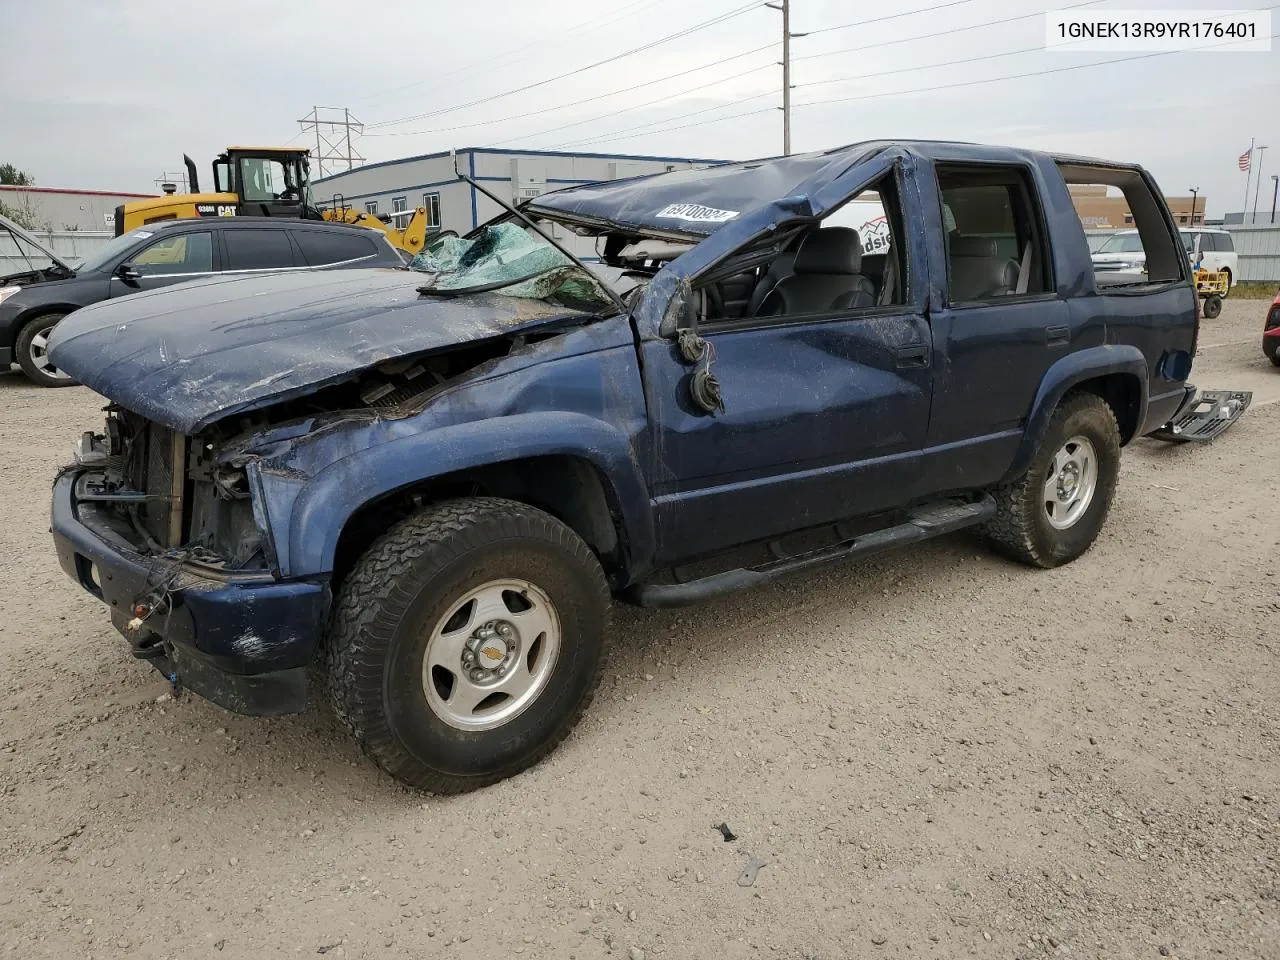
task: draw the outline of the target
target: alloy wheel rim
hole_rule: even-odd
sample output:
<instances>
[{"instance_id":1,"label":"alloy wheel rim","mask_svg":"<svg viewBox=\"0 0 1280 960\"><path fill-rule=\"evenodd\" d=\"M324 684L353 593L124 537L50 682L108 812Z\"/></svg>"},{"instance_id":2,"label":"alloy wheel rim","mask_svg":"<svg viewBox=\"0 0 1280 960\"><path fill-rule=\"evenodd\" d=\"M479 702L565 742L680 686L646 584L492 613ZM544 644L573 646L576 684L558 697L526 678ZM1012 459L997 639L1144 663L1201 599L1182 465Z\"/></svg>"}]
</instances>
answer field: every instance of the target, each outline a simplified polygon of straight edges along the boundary
<instances>
[{"instance_id":1,"label":"alloy wheel rim","mask_svg":"<svg viewBox=\"0 0 1280 960\"><path fill-rule=\"evenodd\" d=\"M1096 451L1091 441L1083 435L1076 435L1067 440L1059 449L1051 460L1042 491L1042 506L1049 524L1057 530L1069 529L1087 512L1094 496L1098 477L1098 460Z\"/></svg>"},{"instance_id":2,"label":"alloy wheel rim","mask_svg":"<svg viewBox=\"0 0 1280 960\"><path fill-rule=\"evenodd\" d=\"M423 659L422 684L426 700L437 717L456 729L475 732L490 730L510 722L525 711L545 690L559 657L563 633L554 604L542 589L526 580L491 580L467 591L432 628Z\"/></svg>"},{"instance_id":3,"label":"alloy wheel rim","mask_svg":"<svg viewBox=\"0 0 1280 960\"><path fill-rule=\"evenodd\" d=\"M48 356L48 335L57 324L53 324L36 332L32 339L29 354L33 366L42 373L56 379L70 379L69 375L53 365Z\"/></svg>"}]
</instances>

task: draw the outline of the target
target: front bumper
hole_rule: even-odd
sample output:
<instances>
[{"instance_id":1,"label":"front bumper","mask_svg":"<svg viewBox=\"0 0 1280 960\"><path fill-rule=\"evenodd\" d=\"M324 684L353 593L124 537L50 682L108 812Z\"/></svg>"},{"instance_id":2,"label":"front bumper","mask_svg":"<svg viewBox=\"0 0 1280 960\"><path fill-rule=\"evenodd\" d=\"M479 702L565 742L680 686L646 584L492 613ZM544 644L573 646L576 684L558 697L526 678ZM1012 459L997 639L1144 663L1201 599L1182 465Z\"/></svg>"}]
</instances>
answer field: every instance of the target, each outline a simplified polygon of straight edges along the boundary
<instances>
[{"instance_id":1,"label":"front bumper","mask_svg":"<svg viewBox=\"0 0 1280 960\"><path fill-rule=\"evenodd\" d=\"M306 668L316 650L328 613L331 598L327 582L316 580L279 582L269 575L226 573L140 553L119 531L110 510L100 503L77 501L75 486L86 470L63 473L54 484L50 524L59 561L66 574L109 606L113 625L127 638L136 656L149 660L172 680L233 712L254 715L274 715L301 711L306 701ZM128 629L140 602L155 609L135 629Z\"/></svg>"}]
</instances>

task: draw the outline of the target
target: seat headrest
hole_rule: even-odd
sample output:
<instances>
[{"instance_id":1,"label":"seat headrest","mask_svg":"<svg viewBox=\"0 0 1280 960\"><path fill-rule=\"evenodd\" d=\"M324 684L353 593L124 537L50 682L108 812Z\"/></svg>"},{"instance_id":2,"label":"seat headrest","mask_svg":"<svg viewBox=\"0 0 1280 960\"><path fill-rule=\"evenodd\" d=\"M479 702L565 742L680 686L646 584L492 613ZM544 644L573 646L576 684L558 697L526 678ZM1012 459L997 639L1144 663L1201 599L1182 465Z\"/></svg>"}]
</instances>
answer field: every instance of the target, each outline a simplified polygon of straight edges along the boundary
<instances>
[{"instance_id":1,"label":"seat headrest","mask_svg":"<svg viewBox=\"0 0 1280 960\"><path fill-rule=\"evenodd\" d=\"M955 257L994 258L999 256L997 243L995 239L954 234L949 237L949 244L950 256Z\"/></svg>"},{"instance_id":2,"label":"seat headrest","mask_svg":"<svg viewBox=\"0 0 1280 960\"><path fill-rule=\"evenodd\" d=\"M862 247L858 231L848 227L828 227L815 230L806 235L796 255L792 271L796 274L855 275L860 272Z\"/></svg>"}]
</instances>

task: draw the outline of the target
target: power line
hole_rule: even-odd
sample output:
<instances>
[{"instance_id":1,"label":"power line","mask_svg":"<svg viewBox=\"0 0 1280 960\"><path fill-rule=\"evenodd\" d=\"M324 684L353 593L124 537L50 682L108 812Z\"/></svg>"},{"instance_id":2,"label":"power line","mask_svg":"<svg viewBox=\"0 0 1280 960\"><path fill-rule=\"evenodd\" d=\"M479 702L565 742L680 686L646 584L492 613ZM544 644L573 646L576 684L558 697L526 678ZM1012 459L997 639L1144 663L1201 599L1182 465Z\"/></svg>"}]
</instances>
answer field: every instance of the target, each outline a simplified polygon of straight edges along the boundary
<instances>
[{"instance_id":1,"label":"power line","mask_svg":"<svg viewBox=\"0 0 1280 960\"><path fill-rule=\"evenodd\" d=\"M622 59L689 35L759 8L759 2L753 1L677 32L576 69L520 87L460 104L406 117L370 124L371 128L378 128L432 117L462 109L468 108L540 87Z\"/></svg>"},{"instance_id":2,"label":"power line","mask_svg":"<svg viewBox=\"0 0 1280 960\"><path fill-rule=\"evenodd\" d=\"M485 63L499 60L506 66L526 61L528 57L511 60L510 55L537 48L544 48L548 42L590 27L601 28L628 18L639 12L636 8L646 9L666 0L637 0L621 10L559 30L523 45L494 54L486 59ZM439 82L444 79L479 69L483 64L471 63L432 77L388 88L359 99L363 102L374 101L388 94Z\"/></svg>"},{"instance_id":3,"label":"power line","mask_svg":"<svg viewBox=\"0 0 1280 960\"><path fill-rule=\"evenodd\" d=\"M815 59L853 52L861 52L866 50L944 36L949 36L957 33L1044 16L1044 10L1036 12L965 26L951 28L933 33L923 34L889 40L794 58L795 61ZM1067 10L1096 5L1106 0L1085 0L1080 2L1063 6L1058 10Z\"/></svg>"},{"instance_id":4,"label":"power line","mask_svg":"<svg viewBox=\"0 0 1280 960\"><path fill-rule=\"evenodd\" d=\"M928 7L896 13L846 24L830 26L808 31L809 36L889 21L912 15L934 11L975 2L975 0L950 0L950 1Z\"/></svg>"},{"instance_id":5,"label":"power line","mask_svg":"<svg viewBox=\"0 0 1280 960\"><path fill-rule=\"evenodd\" d=\"M526 135L522 137L515 137L502 141L498 141L496 145L512 142L519 139L532 139L570 127L584 124L614 116L620 113L642 108L662 102L667 98L663 99L625 108L606 115L598 116L579 121L572 124L568 124ZM674 117L669 117L661 121L654 121L634 127L624 128L616 133L628 133L635 130L643 130L669 121L697 115L716 109L722 106L733 105L758 99L769 94L761 94L754 96L732 101L728 104L723 104L685 114L681 114ZM905 16L914 13L921 13L947 6L957 5L960 0L952 0L952 2L939 5L935 7L923 8L915 11L911 11L904 13L851 24L840 25L839 29L860 25L886 19L892 19L897 16ZM913 67L906 70L892 70L881 73L870 74L846 79L862 79L919 69L927 69L932 66L947 65L952 65L969 61L954 61L948 64L937 64L925 65L921 67ZM977 27L997 25L1015 20L1027 19L1029 17L1043 15L1037 13L998 20L987 23L975 25ZM892 41L889 43L901 43L913 39L924 39L956 31L945 31L939 34L928 34L916 37L910 37ZM1081 7L1099 4L1106 0L1085 0L1085 2L1078 3L1061 8L1062 9L1071 9L1075 7ZM587 143L600 142L600 138L593 138L586 140L579 140L571 141L565 144L557 144L556 147L582 143ZM742 56L772 47L775 44L768 44L737 56ZM828 56L833 54L817 54L804 57L792 58L796 60L809 59L817 57ZM744 74L739 74L732 77L724 78L724 80L718 82L726 82ZM837 81L818 81L814 83L829 83ZM995 57L981 57L974 60L986 59L990 59ZM649 81L647 85L662 81ZM816 84L800 84L799 86L808 86ZM995 56L1002 56L1013 55L1011 54L1001 54ZM705 89L705 87L695 88L696 89ZM719 64L727 61L718 61ZM969 2L969 0L963 0L963 2ZM838 53L847 51L835 51ZM716 64L710 64L706 66L712 66Z\"/></svg>"},{"instance_id":6,"label":"power line","mask_svg":"<svg viewBox=\"0 0 1280 960\"><path fill-rule=\"evenodd\" d=\"M1196 52L1240 42L1240 37L1221 43L1178 50L1165 50L1096 62L1070 65L1008 76L956 82L947 84L886 93L870 94L805 102L796 106L811 106L853 102L884 97L891 97L953 89L1054 74L1142 60L1179 53ZM1272 40L1280 35L1272 35ZM1260 9L1276 9L1272 7Z\"/></svg>"},{"instance_id":7,"label":"power line","mask_svg":"<svg viewBox=\"0 0 1280 960\"><path fill-rule=\"evenodd\" d=\"M602 118L597 116L547 129L531 134L527 134L493 142L490 146L497 146L519 140L533 139L547 134L597 121ZM775 64L771 63L740 72L696 87L685 89L682 93L692 93L722 84L761 71L774 68ZM667 96L631 106L615 111L607 116L613 116L662 103L670 102L671 98Z\"/></svg>"},{"instance_id":8,"label":"power line","mask_svg":"<svg viewBox=\"0 0 1280 960\"><path fill-rule=\"evenodd\" d=\"M779 108L773 107L765 107L757 109L682 125L657 129L640 133L629 134L624 136L610 135L586 140L576 141L571 144L558 145L563 146L573 145L577 146L631 139L653 133L663 133L721 122L734 119L768 113L774 113ZM734 101L727 104L721 104L707 110L698 112L707 112L712 109L721 109L744 101ZM768 96L773 95L773 91L759 96ZM760 99L755 97L750 99Z\"/></svg>"},{"instance_id":9,"label":"power line","mask_svg":"<svg viewBox=\"0 0 1280 960\"><path fill-rule=\"evenodd\" d=\"M1093 68L1175 54L1202 51L1245 41L1237 38L1220 43L1182 50L1165 50L1102 61L1067 66L998 77L936 85L905 90L811 101L795 104L796 108L845 103L941 91ZM575 143L592 143L631 139L636 136L661 133L772 112L775 107L766 107L687 124L623 136L612 134ZM772 94L763 94L756 97L745 98L716 106L700 112L732 106ZM1274 34L1269 39L1280 39L1280 34ZM1257 8L1271 11L1277 7Z\"/></svg>"},{"instance_id":10,"label":"power line","mask_svg":"<svg viewBox=\"0 0 1280 960\"><path fill-rule=\"evenodd\" d=\"M647 129L674 121L702 115L717 110L739 105L768 97L776 96L777 91L772 89L758 94L722 103L714 104L708 107L608 133L554 145L551 149L558 149L569 146L584 145L616 139L628 139L648 133L664 132L669 129L683 129L687 126L694 126L698 124L691 124L675 128L662 127L656 131ZM737 114L742 116L772 111L777 111L777 107L770 106L744 114ZM702 122L712 123L731 117L724 117ZM618 134L631 134L626 137L619 137Z\"/></svg>"},{"instance_id":11,"label":"power line","mask_svg":"<svg viewBox=\"0 0 1280 960\"><path fill-rule=\"evenodd\" d=\"M429 130L399 131L367 134L367 136L408 136L447 132L484 126L541 115L596 101L662 83L770 49L776 43L769 43L732 56L673 74L571 102L505 117L442 128L433 128ZM601 118L599 116L525 136L534 137ZM772 66L768 65L715 81L721 83ZM619 113L641 108L651 103L622 108L605 116L613 116ZM691 90L703 89L706 87L696 87Z\"/></svg>"},{"instance_id":12,"label":"power line","mask_svg":"<svg viewBox=\"0 0 1280 960\"><path fill-rule=\"evenodd\" d=\"M1027 53L1044 52L1044 45L1039 45L1034 47L950 61L931 63L869 73L809 82L795 85L799 88L875 78L897 74L972 63L1002 58Z\"/></svg>"}]
</instances>

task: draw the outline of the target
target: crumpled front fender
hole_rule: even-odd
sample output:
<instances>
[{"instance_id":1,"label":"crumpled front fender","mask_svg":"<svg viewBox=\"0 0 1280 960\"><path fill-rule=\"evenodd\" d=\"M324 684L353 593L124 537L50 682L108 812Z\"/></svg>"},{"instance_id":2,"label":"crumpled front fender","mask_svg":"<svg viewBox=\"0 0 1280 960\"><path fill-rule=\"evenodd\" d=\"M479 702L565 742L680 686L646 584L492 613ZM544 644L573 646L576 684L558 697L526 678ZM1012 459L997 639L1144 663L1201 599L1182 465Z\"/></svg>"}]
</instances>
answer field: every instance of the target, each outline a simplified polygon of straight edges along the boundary
<instances>
[{"instance_id":1,"label":"crumpled front fender","mask_svg":"<svg viewBox=\"0 0 1280 960\"><path fill-rule=\"evenodd\" d=\"M287 528L276 541L279 563L287 576L332 572L338 541L349 520L361 507L395 491L464 470L544 456L577 456L593 464L610 486L627 535L628 550L634 559L651 557L654 549L653 523L643 480L628 439L609 424L580 413L549 412L522 414L401 435L329 464L306 481L265 470L260 473L273 520L289 499Z\"/></svg>"}]
</instances>

